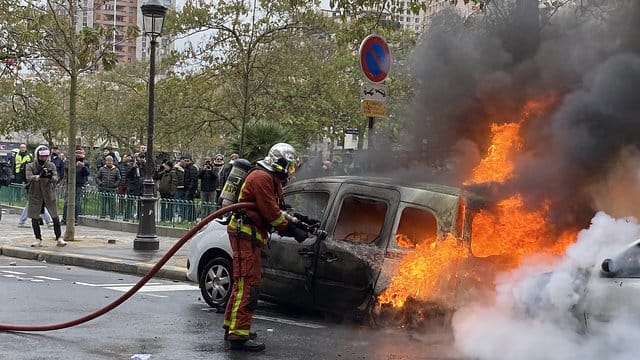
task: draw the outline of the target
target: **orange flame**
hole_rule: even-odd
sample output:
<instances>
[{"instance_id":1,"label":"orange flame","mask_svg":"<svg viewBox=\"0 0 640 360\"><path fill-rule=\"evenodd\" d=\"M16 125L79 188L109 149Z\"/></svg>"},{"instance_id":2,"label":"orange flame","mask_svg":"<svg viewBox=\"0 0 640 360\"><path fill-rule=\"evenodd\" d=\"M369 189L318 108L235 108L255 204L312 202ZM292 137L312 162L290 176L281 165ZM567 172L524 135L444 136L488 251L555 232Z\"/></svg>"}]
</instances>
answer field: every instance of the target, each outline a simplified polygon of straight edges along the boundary
<instances>
[{"instance_id":1,"label":"orange flame","mask_svg":"<svg viewBox=\"0 0 640 360\"><path fill-rule=\"evenodd\" d=\"M522 197L518 194L497 203L492 210L482 210L472 219L471 263L477 264L474 259L499 255L491 259L500 270L508 270L519 265L524 256L541 253L557 255L564 253L567 247L575 241L577 230L565 231L559 235L547 221L551 202L546 202L540 209L532 210L525 209ZM468 277L479 276L478 273L459 272L459 264L468 256L462 242L451 235L419 247L404 257L400 263L398 272L387 289L378 298L379 304L389 304L401 308L409 296L419 300L438 300L452 305L455 286L452 282L457 274ZM513 174L514 165L512 159L523 148L520 130L524 123L547 112L557 101L556 95L536 101L530 101L524 106L518 120L511 123L491 125L491 144L487 150L487 154L474 170L466 185L491 182L502 183L510 179ZM475 279L485 283L493 283L493 278Z\"/></svg>"},{"instance_id":2,"label":"orange flame","mask_svg":"<svg viewBox=\"0 0 640 360\"><path fill-rule=\"evenodd\" d=\"M430 298L431 294L438 293L438 299L451 296L453 293L442 293L452 287L448 286L454 281L456 272L453 267L457 264L457 260L464 259L466 251L463 245L454 237L450 235L446 238L435 240L430 242L426 241L416 246L415 250L405 256L401 261L397 273L389 287L379 296L378 301L384 304L391 304L395 307L402 307L409 296L418 299ZM444 274L449 276L442 276Z\"/></svg>"}]
</instances>

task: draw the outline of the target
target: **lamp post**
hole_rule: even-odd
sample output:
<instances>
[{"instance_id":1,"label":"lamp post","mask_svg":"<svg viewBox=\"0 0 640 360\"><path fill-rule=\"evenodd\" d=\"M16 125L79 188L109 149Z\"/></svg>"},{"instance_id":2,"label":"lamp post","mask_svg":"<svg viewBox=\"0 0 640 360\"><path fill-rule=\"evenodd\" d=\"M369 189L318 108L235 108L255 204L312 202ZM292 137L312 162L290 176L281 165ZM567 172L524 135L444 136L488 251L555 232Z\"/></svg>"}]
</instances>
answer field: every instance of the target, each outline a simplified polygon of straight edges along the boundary
<instances>
[{"instance_id":1,"label":"lamp post","mask_svg":"<svg viewBox=\"0 0 640 360\"><path fill-rule=\"evenodd\" d=\"M141 200L138 231L137 235L134 241L134 250L159 250L159 241L156 234L155 215L155 206L156 202L153 175L155 167L153 157L154 110L155 72L155 59L157 43L157 37L161 35L164 18L168 9L158 0L149 0L140 6L143 17L143 32L150 37L150 56L149 85L148 117L147 132L147 147L145 169L145 178L143 182L143 196Z\"/></svg>"}]
</instances>

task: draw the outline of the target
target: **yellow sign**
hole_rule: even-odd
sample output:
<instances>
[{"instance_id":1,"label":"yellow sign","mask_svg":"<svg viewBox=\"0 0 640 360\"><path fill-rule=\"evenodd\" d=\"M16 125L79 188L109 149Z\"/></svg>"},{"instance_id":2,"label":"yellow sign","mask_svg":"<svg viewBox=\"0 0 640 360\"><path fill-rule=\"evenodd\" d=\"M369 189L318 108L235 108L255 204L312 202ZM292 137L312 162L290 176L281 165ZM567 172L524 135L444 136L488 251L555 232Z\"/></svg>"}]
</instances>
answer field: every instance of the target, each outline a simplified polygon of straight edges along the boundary
<instances>
[{"instance_id":1,"label":"yellow sign","mask_svg":"<svg viewBox=\"0 0 640 360\"><path fill-rule=\"evenodd\" d=\"M362 100L362 109L364 117L387 118L387 109L385 103L376 101L368 100Z\"/></svg>"}]
</instances>

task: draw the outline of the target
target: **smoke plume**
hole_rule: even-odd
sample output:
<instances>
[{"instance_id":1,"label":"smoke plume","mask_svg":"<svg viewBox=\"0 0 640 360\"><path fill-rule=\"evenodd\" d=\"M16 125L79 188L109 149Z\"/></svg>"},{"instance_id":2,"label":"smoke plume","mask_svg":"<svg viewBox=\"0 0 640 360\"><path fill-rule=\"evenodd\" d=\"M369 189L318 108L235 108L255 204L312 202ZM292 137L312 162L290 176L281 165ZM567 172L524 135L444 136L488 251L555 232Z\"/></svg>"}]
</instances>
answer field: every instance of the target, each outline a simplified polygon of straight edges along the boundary
<instances>
[{"instance_id":1,"label":"smoke plume","mask_svg":"<svg viewBox=\"0 0 640 360\"><path fill-rule=\"evenodd\" d=\"M469 170L488 147L490 124L513 122L522 117L523 107L527 101L552 97L556 99L547 112L527 121L523 129L524 151L512 160L516 165L513 178L499 189L497 196L506 197L516 192L522 194L531 208L538 208L544 200L552 202L551 215L559 227L584 227L596 211L603 210L623 216L640 214L637 208L629 205L640 203L640 185L629 176L622 184L614 181L637 160L640 139L640 92L636 89L640 81L640 35L636 30L640 22L640 2L591 0L577 5L568 4L553 14L544 9L532 9L541 22L522 21L524 7L509 6L509 1L492 1L486 15L463 19L450 11L437 17L425 33L413 61L415 85L418 92L409 116L410 152L415 156L422 153L427 143L427 155L420 160L430 168L437 164L449 170L444 178L459 186L469 175ZM620 203L605 203L603 190L625 185L634 198L621 196L622 190L617 191ZM517 0L518 6L532 2ZM484 192L483 187L474 187L475 191ZM435 176L427 171L429 180Z\"/></svg>"}]
</instances>

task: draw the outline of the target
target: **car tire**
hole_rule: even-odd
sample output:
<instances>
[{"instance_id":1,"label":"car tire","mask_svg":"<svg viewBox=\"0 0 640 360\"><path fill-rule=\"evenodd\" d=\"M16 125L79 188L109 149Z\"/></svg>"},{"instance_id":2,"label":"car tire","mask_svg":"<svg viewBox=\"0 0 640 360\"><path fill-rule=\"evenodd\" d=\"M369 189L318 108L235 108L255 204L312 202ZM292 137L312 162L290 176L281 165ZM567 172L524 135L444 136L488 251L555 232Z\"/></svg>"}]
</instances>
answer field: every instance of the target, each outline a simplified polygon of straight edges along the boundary
<instances>
[{"instance_id":1,"label":"car tire","mask_svg":"<svg viewBox=\"0 0 640 360\"><path fill-rule=\"evenodd\" d=\"M220 309L224 309L231 293L233 282L233 278L232 263L227 259L223 257L218 257L208 261L204 267L199 277L199 285L203 299L211 307Z\"/></svg>"}]
</instances>

